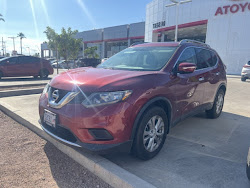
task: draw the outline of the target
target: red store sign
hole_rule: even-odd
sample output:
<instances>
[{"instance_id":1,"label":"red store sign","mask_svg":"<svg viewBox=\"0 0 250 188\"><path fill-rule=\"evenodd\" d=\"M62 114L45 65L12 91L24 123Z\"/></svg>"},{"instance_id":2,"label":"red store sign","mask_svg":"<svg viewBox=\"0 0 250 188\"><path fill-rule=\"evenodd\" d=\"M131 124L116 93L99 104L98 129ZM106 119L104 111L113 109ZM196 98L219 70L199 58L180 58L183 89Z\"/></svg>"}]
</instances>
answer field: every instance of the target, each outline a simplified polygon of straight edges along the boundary
<instances>
[{"instance_id":1,"label":"red store sign","mask_svg":"<svg viewBox=\"0 0 250 188\"><path fill-rule=\"evenodd\" d=\"M220 15L225 15L229 13L230 12L234 14L235 13L240 12L244 12L248 10L250 11L250 3L246 2L248 3L244 3L229 5L221 7L218 7L217 12L216 10L215 16Z\"/></svg>"}]
</instances>

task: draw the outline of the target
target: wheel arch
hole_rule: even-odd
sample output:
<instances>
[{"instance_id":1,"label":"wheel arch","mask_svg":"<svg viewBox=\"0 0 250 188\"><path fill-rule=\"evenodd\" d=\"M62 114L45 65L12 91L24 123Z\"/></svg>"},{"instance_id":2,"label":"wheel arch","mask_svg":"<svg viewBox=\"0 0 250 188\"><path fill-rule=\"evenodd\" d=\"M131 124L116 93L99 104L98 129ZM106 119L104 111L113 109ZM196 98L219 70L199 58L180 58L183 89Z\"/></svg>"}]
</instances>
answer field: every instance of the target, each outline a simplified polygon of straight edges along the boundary
<instances>
[{"instance_id":1,"label":"wheel arch","mask_svg":"<svg viewBox=\"0 0 250 188\"><path fill-rule=\"evenodd\" d=\"M140 110L136 117L135 122L134 120L133 127L131 136L131 140L133 141L135 137L136 133L138 129L139 123L141 119L142 118L144 113L149 109L154 106L158 106L162 108L163 108L167 115L168 119L168 134L171 125L172 111L172 107L171 103L167 98L163 97L156 97L150 100L145 104L143 106Z\"/></svg>"}]
</instances>

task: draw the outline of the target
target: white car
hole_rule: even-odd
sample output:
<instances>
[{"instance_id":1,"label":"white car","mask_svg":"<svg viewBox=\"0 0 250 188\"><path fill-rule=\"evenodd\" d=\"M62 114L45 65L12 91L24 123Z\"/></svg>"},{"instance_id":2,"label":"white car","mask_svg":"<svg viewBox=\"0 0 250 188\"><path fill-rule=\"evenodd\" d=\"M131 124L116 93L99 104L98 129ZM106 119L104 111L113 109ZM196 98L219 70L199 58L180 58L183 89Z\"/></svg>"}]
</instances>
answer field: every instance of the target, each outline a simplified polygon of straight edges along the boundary
<instances>
[{"instance_id":1,"label":"white car","mask_svg":"<svg viewBox=\"0 0 250 188\"><path fill-rule=\"evenodd\" d=\"M241 79L242 81L246 81L246 79L250 79L250 61L245 65L243 66L241 74Z\"/></svg>"}]
</instances>

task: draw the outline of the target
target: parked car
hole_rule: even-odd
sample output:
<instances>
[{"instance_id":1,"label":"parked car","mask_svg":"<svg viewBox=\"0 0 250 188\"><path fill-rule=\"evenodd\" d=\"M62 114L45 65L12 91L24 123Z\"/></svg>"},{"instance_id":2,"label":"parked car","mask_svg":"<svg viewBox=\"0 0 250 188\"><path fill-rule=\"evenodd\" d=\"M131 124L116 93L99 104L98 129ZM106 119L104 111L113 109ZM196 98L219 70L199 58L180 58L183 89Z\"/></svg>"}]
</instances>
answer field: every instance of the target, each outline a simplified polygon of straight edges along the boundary
<instances>
[{"instance_id":1,"label":"parked car","mask_svg":"<svg viewBox=\"0 0 250 188\"><path fill-rule=\"evenodd\" d=\"M49 61L37 57L27 56L15 56L13 57L8 57L1 59L0 60L0 78L3 77L13 77L28 76L32 76L36 79L39 75L40 77L41 78L47 78L49 74L50 75L53 74L53 69L49 62Z\"/></svg>"},{"instance_id":2,"label":"parked car","mask_svg":"<svg viewBox=\"0 0 250 188\"><path fill-rule=\"evenodd\" d=\"M211 48L206 44L188 40L184 40L179 43L150 43L135 45L120 52L110 58L96 68L79 68L62 73L53 79L45 88L40 98L39 107L40 120L43 130L53 137L67 144L96 152L131 151L140 159L147 160L152 158L159 153L171 128L185 118L196 114L205 111L209 118L216 118L220 116L223 107L227 81L225 67L216 51Z\"/></svg>"},{"instance_id":3,"label":"parked car","mask_svg":"<svg viewBox=\"0 0 250 188\"><path fill-rule=\"evenodd\" d=\"M51 65L57 63L57 60L50 60L50 63Z\"/></svg>"},{"instance_id":4,"label":"parked car","mask_svg":"<svg viewBox=\"0 0 250 188\"><path fill-rule=\"evenodd\" d=\"M109 59L107 58L103 58L101 61L102 64L104 62Z\"/></svg>"},{"instance_id":5,"label":"parked car","mask_svg":"<svg viewBox=\"0 0 250 188\"><path fill-rule=\"evenodd\" d=\"M250 79L250 60L248 63L243 66L241 74L241 80L243 81L247 81L245 80Z\"/></svg>"},{"instance_id":6,"label":"parked car","mask_svg":"<svg viewBox=\"0 0 250 188\"><path fill-rule=\"evenodd\" d=\"M53 63L52 62L52 67L55 68L57 68L58 65L58 68L68 69L71 68L75 68L75 64L74 60L67 60L69 61L64 60L60 60L60 62L59 60L57 65L57 61Z\"/></svg>"},{"instance_id":7,"label":"parked car","mask_svg":"<svg viewBox=\"0 0 250 188\"><path fill-rule=\"evenodd\" d=\"M90 58L84 58L82 59L78 59L77 62L76 61L78 67L88 67L90 66L95 67L100 64L100 59Z\"/></svg>"}]
</instances>

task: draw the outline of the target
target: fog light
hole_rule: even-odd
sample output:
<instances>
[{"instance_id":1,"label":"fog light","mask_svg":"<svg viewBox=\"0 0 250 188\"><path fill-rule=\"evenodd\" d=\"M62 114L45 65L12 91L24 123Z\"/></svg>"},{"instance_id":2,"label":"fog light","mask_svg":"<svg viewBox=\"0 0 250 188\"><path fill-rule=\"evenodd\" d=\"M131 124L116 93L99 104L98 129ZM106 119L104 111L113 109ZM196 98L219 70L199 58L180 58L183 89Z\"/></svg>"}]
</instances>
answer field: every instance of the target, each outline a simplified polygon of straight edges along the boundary
<instances>
[{"instance_id":1,"label":"fog light","mask_svg":"<svg viewBox=\"0 0 250 188\"><path fill-rule=\"evenodd\" d=\"M100 141L109 140L113 140L113 136L106 130L104 129L90 129L88 130L90 134L95 138L93 139Z\"/></svg>"}]
</instances>

